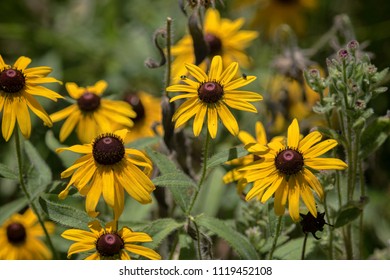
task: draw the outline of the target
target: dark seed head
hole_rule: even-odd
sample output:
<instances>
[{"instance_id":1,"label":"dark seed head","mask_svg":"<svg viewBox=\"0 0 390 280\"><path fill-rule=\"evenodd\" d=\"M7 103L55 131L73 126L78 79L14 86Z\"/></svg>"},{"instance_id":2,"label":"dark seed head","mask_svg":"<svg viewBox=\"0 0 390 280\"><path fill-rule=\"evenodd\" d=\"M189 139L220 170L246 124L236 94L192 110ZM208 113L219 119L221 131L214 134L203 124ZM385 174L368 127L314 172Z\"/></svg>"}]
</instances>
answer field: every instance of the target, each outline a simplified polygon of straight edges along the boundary
<instances>
[{"instance_id":1,"label":"dark seed head","mask_svg":"<svg viewBox=\"0 0 390 280\"><path fill-rule=\"evenodd\" d=\"M209 48L209 54L211 57L216 55L221 54L222 48L222 41L218 37L213 34L209 33L206 33L204 37L205 40Z\"/></svg>"},{"instance_id":2,"label":"dark seed head","mask_svg":"<svg viewBox=\"0 0 390 280\"><path fill-rule=\"evenodd\" d=\"M104 165L111 165L121 161L125 154L125 149L123 141L113 134L104 134L97 137L94 142L92 152L94 158L97 163Z\"/></svg>"},{"instance_id":3,"label":"dark seed head","mask_svg":"<svg viewBox=\"0 0 390 280\"><path fill-rule=\"evenodd\" d=\"M118 234L114 233L107 233L100 236L96 243L96 248L100 255L104 257L112 257L116 255L120 254L121 249L125 248L124 247L124 243L122 239Z\"/></svg>"},{"instance_id":4,"label":"dark seed head","mask_svg":"<svg viewBox=\"0 0 390 280\"><path fill-rule=\"evenodd\" d=\"M224 93L223 88L219 83L215 82L206 82L202 84L201 85L198 90L198 96L200 100L206 103L217 103L222 97Z\"/></svg>"},{"instance_id":5,"label":"dark seed head","mask_svg":"<svg viewBox=\"0 0 390 280\"><path fill-rule=\"evenodd\" d=\"M26 238L26 232L25 228L22 224L15 222L17 223L12 223L9 225L8 226L6 230L7 234L8 241L13 244L15 245L20 244L24 242Z\"/></svg>"},{"instance_id":6,"label":"dark seed head","mask_svg":"<svg viewBox=\"0 0 390 280\"><path fill-rule=\"evenodd\" d=\"M130 93L125 97L125 101L129 103L132 107L133 109L136 113L136 117L131 119L135 122L142 120L145 116L145 109L142 102L137 93Z\"/></svg>"},{"instance_id":7,"label":"dark seed head","mask_svg":"<svg viewBox=\"0 0 390 280\"><path fill-rule=\"evenodd\" d=\"M303 157L301 153L295 150L291 149L287 149L278 153L278 154L275 159L275 164L277 169L282 173L289 176L289 175L293 175L301 171L303 167L304 163Z\"/></svg>"},{"instance_id":8,"label":"dark seed head","mask_svg":"<svg viewBox=\"0 0 390 280\"><path fill-rule=\"evenodd\" d=\"M317 231L321 231L322 232L326 223L324 218L325 214L325 212L321 213L317 213L317 217L314 217L310 212L305 215L304 214L300 214L300 215L302 219L300 222L300 224L302 228L302 230L305 234L310 232L313 236L316 239L320 239L315 235Z\"/></svg>"},{"instance_id":9,"label":"dark seed head","mask_svg":"<svg viewBox=\"0 0 390 280\"><path fill-rule=\"evenodd\" d=\"M25 84L26 83L24 74L20 71L15 69L10 68L12 69L6 69L1 72L0 77L0 89L5 92L8 93L14 93L18 92L24 88Z\"/></svg>"},{"instance_id":10,"label":"dark seed head","mask_svg":"<svg viewBox=\"0 0 390 280\"><path fill-rule=\"evenodd\" d=\"M101 98L97 95L93 93L87 91L77 100L77 104L78 104L80 110L86 112L90 112L94 111L100 106L100 102Z\"/></svg>"}]
</instances>

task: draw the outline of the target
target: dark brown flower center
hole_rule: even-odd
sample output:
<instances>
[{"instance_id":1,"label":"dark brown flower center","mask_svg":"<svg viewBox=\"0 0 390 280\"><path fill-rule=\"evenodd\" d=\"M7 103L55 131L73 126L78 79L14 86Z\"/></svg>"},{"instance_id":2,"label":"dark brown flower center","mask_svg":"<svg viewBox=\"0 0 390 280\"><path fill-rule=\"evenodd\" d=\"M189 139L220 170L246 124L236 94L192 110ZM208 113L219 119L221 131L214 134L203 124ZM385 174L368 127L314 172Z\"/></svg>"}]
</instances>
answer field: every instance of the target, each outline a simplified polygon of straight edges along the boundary
<instances>
[{"instance_id":1,"label":"dark brown flower center","mask_svg":"<svg viewBox=\"0 0 390 280\"><path fill-rule=\"evenodd\" d=\"M124 157L125 153L125 149L123 141L113 134L104 134L97 137L94 142L92 152L94 158L97 163L104 165L111 165L121 161Z\"/></svg>"},{"instance_id":2,"label":"dark brown flower center","mask_svg":"<svg viewBox=\"0 0 390 280\"><path fill-rule=\"evenodd\" d=\"M205 40L209 48L209 54L211 57L216 55L221 54L222 48L222 43L221 39L216 36L215 35L210 33L206 33L204 37Z\"/></svg>"},{"instance_id":3,"label":"dark brown flower center","mask_svg":"<svg viewBox=\"0 0 390 280\"><path fill-rule=\"evenodd\" d=\"M15 69L6 69L1 72L0 77L0 89L5 92L8 93L14 93L18 92L23 89L26 83L24 74L20 71Z\"/></svg>"},{"instance_id":4,"label":"dark brown flower center","mask_svg":"<svg viewBox=\"0 0 390 280\"><path fill-rule=\"evenodd\" d=\"M107 233L100 236L96 243L96 248L99 254L104 257L112 257L116 255L120 254L120 252L124 247L124 242L120 236L118 234L114 233Z\"/></svg>"},{"instance_id":5,"label":"dark brown flower center","mask_svg":"<svg viewBox=\"0 0 390 280\"><path fill-rule=\"evenodd\" d=\"M201 85L198 90L198 96L200 100L206 103L217 103L222 97L224 93L223 87L218 83L216 82L206 82L202 84Z\"/></svg>"},{"instance_id":6,"label":"dark brown flower center","mask_svg":"<svg viewBox=\"0 0 390 280\"><path fill-rule=\"evenodd\" d=\"M277 0L275 1L283 5L290 5L297 4L299 0Z\"/></svg>"},{"instance_id":7,"label":"dark brown flower center","mask_svg":"<svg viewBox=\"0 0 390 280\"><path fill-rule=\"evenodd\" d=\"M7 236L8 241L14 245L21 244L25 241L26 237L26 232L25 227L21 224L16 222L9 225L8 225L6 230Z\"/></svg>"},{"instance_id":8,"label":"dark brown flower center","mask_svg":"<svg viewBox=\"0 0 390 280\"><path fill-rule=\"evenodd\" d=\"M133 109L136 113L136 117L135 117L131 119L135 122L142 120L145 116L145 109L138 94L136 93L130 93L132 94L128 94L125 98L125 101L129 103L132 107Z\"/></svg>"},{"instance_id":9,"label":"dark brown flower center","mask_svg":"<svg viewBox=\"0 0 390 280\"><path fill-rule=\"evenodd\" d=\"M275 159L275 165L278 170L282 173L289 176L289 175L293 175L301 171L303 167L304 163L304 160L302 154L298 151L291 149L287 149L278 153L278 154Z\"/></svg>"},{"instance_id":10,"label":"dark brown flower center","mask_svg":"<svg viewBox=\"0 0 390 280\"><path fill-rule=\"evenodd\" d=\"M100 106L100 102L101 98L97 95L94 93L86 91L77 101L77 103L79 107L80 110L86 112L90 112L94 111Z\"/></svg>"}]
</instances>

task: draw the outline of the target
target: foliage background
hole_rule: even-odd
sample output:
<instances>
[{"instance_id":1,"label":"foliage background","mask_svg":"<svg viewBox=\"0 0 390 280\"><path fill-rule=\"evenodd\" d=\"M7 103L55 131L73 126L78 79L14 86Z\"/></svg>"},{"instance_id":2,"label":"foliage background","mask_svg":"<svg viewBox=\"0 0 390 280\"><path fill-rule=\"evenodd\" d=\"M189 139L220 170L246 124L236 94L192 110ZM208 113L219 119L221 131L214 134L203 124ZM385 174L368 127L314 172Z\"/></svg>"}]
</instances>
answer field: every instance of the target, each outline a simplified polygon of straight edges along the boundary
<instances>
[{"instance_id":1,"label":"foliage background","mask_svg":"<svg viewBox=\"0 0 390 280\"><path fill-rule=\"evenodd\" d=\"M54 69L52 76L66 82L75 82L82 86L93 84L98 80L103 79L109 83L108 94L120 97L126 89L145 90L156 96L161 96L163 86L164 68L150 70L143 65L147 57L158 57L152 43L152 36L156 29L164 26L167 16L173 18L174 41L178 40L186 31L186 18L179 9L177 0L155 0L133 1L105 0L13 0L0 3L0 52L5 61L13 61L21 55L31 57L33 66L48 65ZM384 0L347 0L343 1L333 0L326 1L322 0L316 10L306 15L308 23L305 35L299 38L299 45L304 48L309 47L324 33L330 28L336 15L345 13L350 17L356 33L356 39L360 42L368 42L367 50L374 54L372 61L380 70L390 65L390 4ZM390 210L388 203L390 196L390 143L388 139L377 153L369 159L366 172L370 201L367 211L365 232L368 256L379 255L387 250L387 257L390 257ZM225 219L239 219L241 214L238 209L241 202L236 200L234 187L226 187L219 179L224 173L223 168L218 168L209 178L213 188L203 191L198 210L213 216ZM54 136L58 136L60 125L54 125L52 135L39 123L33 130L31 141L50 165L54 180L58 179L66 164L72 162L72 156L60 159L49 147L57 144ZM260 81L267 73L273 54L273 43L261 35L248 51L254 59L254 68L247 71L259 76ZM134 213L133 216L123 218L134 223L152 219L157 205L140 206L134 203L126 203L126 213ZM18 189L15 182L5 179L0 179L0 206L18 197ZM0 138L0 156L3 164L15 165L13 145ZM390 97L388 92L375 99L372 105L377 115L385 115L389 109ZM233 19L239 16L250 17L250 11L246 10L237 11L232 8L231 0L227 0L224 8L218 6L222 15ZM325 68L325 58L335 52L330 47L326 47L313 58ZM41 101L48 112L52 113L64 106L62 102L52 103ZM66 250L68 244L64 241L56 240L56 244ZM57 86L55 89L63 95L67 95L64 87ZM222 244L218 252L221 257L224 253ZM75 141L70 137L69 142Z\"/></svg>"}]
</instances>

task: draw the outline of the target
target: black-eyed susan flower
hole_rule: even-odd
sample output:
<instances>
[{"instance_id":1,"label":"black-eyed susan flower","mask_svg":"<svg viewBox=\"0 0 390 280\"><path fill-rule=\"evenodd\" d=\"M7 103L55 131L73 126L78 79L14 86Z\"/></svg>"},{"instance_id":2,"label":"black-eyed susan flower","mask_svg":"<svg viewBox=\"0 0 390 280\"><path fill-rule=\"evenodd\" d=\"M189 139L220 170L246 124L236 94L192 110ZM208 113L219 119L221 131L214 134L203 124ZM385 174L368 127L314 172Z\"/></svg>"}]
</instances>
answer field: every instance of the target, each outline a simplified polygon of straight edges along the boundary
<instances>
[{"instance_id":1,"label":"black-eyed susan flower","mask_svg":"<svg viewBox=\"0 0 390 280\"><path fill-rule=\"evenodd\" d=\"M227 66L233 62L237 62L244 68L250 67L250 59L247 55L244 50L249 47L252 41L258 37L258 31L242 30L241 29L245 22L244 18L239 18L233 21L225 18L221 18L218 10L209 8L206 12L204 19L204 37L209 49L209 59L216 55L220 55L223 60L223 65ZM195 63L195 57L192 37L188 34L187 34L172 47L171 52L175 58L172 64L172 76L174 80L187 73L185 66L184 68L185 63ZM206 71L206 62L204 62L199 66Z\"/></svg>"},{"instance_id":2,"label":"black-eyed susan flower","mask_svg":"<svg viewBox=\"0 0 390 280\"><path fill-rule=\"evenodd\" d=\"M236 7L251 5L256 10L251 24L265 30L268 36L272 36L278 27L283 24L288 24L297 34L304 34L306 27L306 23L305 12L310 11L317 7L318 4L318 0L236 0Z\"/></svg>"},{"instance_id":3,"label":"black-eyed susan flower","mask_svg":"<svg viewBox=\"0 0 390 280\"><path fill-rule=\"evenodd\" d=\"M311 132L301 140L298 121L294 119L288 129L286 144L276 141L271 142L267 144L269 151L262 154L260 159L240 169L242 171L246 171L245 178L248 183L253 182L253 186L246 196L246 201L256 197L264 204L270 197L274 195L274 209L276 214L280 216L284 213L287 202L290 215L295 222L299 221L300 197L308 209L313 216L317 218L317 212L316 205L312 190L316 193L321 200L323 199L323 190L321 184L314 174L312 170L342 170L347 168L347 164L341 160L336 158L324 158L319 156L321 156L337 145L337 141L332 139L321 141L322 135L317 131ZM257 147L252 147L252 152L256 153Z\"/></svg>"},{"instance_id":4,"label":"black-eyed susan flower","mask_svg":"<svg viewBox=\"0 0 390 280\"><path fill-rule=\"evenodd\" d=\"M0 112L3 111L2 122L2 135L7 142L12 135L16 121L22 133L25 138L29 138L31 133L31 123L29 109L42 120L46 126L52 127L52 121L44 109L35 98L34 96L41 96L55 101L59 98L64 98L57 93L40 85L47 83L62 83L52 77L46 77L53 70L49 67L45 66L27 68L31 61L30 57L20 56L12 66L5 63L0 54Z\"/></svg>"},{"instance_id":5,"label":"black-eyed susan flower","mask_svg":"<svg viewBox=\"0 0 390 280\"><path fill-rule=\"evenodd\" d=\"M60 131L59 138L62 143L76 127L76 133L79 139L83 143L89 143L98 135L105 132L110 132L114 130L116 123L129 128L133 126L133 122L131 118L136 117L136 113L134 112L129 104L123 101L119 101L102 98L103 93L108 86L105 81L101 80L90 86L83 88L74 83L66 83L65 85L69 94L76 102L68 107L50 115L53 122L57 122L61 120L66 119Z\"/></svg>"},{"instance_id":6,"label":"black-eyed susan flower","mask_svg":"<svg viewBox=\"0 0 390 280\"><path fill-rule=\"evenodd\" d=\"M222 121L223 125L228 129L231 134L237 135L239 131L238 123L228 107L240 110L252 112L257 112L256 107L249 102L262 101L262 96L256 92L240 90L238 89L252 82L257 78L254 76L248 76L235 78L238 68L238 63L232 62L224 71L223 69L221 56L215 56L212 61L208 75L200 68L193 64L186 64L186 67L190 74L195 80L185 77L181 81L185 84L180 84L169 86L166 90L169 92L185 92L170 99L171 102L181 99L187 99L175 112L172 119L175 123L175 129L183 126L190 118L194 117L193 132L195 136L199 135L202 129L205 117L207 116L207 120L208 130L212 138L216 137L218 126L218 118Z\"/></svg>"},{"instance_id":7,"label":"black-eyed susan flower","mask_svg":"<svg viewBox=\"0 0 390 280\"><path fill-rule=\"evenodd\" d=\"M71 186L75 186L81 195L86 196L86 211L91 217L96 217L99 213L95 211L96 207L101 196L103 196L104 200L114 211L114 216L117 220L123 211L124 205L124 189L132 197L142 204L151 203L151 193L155 188L149 177L152 170L152 163L148 157L142 152L135 149L125 148L124 143L128 129L123 129L110 133L106 133L99 135L89 144L79 145L75 145L68 148L59 148L56 152L61 152L66 150L78 153L85 154L80 158L70 167L61 173L61 178L66 178L72 176L67 186L58 196L63 199L66 198Z\"/></svg>"},{"instance_id":8,"label":"black-eyed susan flower","mask_svg":"<svg viewBox=\"0 0 390 280\"><path fill-rule=\"evenodd\" d=\"M93 221L88 224L90 231L86 231L78 229L69 229L62 233L62 237L69 240L76 241L69 247L68 254L68 259L71 255L84 252L90 254L85 260L110 260L114 259L129 260L131 259L130 253L134 255L142 256L154 260L158 260L162 258L158 253L151 249L137 244L138 243L151 242L152 238L148 234L141 232L133 232L129 227L124 227L118 231L115 222L108 222L104 228L97 221Z\"/></svg>"},{"instance_id":9,"label":"black-eyed susan flower","mask_svg":"<svg viewBox=\"0 0 390 280\"><path fill-rule=\"evenodd\" d=\"M7 220L4 223L0 228L0 260L43 260L52 258L52 254L41 239L41 238L45 236L44 232L41 226L38 222L38 219L31 209L28 209L22 214L15 213ZM44 222L46 230L50 233L54 232L54 224L50 222Z\"/></svg>"},{"instance_id":10,"label":"black-eyed susan flower","mask_svg":"<svg viewBox=\"0 0 390 280\"><path fill-rule=\"evenodd\" d=\"M136 116L131 118L135 125L131 129L131 133L128 133L125 142L129 142L141 138L146 137L150 137L155 136L159 129L159 125L161 122L162 115L161 110L161 102L160 98L157 98L144 91L139 91L126 94L124 100L130 104L135 112L136 112Z\"/></svg>"},{"instance_id":11,"label":"black-eyed susan flower","mask_svg":"<svg viewBox=\"0 0 390 280\"><path fill-rule=\"evenodd\" d=\"M255 125L255 138L248 132L243 130L239 132L238 137L239 139L244 145L248 151L253 151L253 153L249 153L248 155L226 162L226 164L236 166L236 167L225 174L223 178L224 183L227 184L237 181L237 192L241 195L247 183L245 179L245 175L246 171L238 171L243 166L252 163L255 161L260 159L262 154L268 151L267 144L267 135L264 126L259 120ZM281 137L277 136L279 137L275 137L270 141L283 141L285 137Z\"/></svg>"}]
</instances>

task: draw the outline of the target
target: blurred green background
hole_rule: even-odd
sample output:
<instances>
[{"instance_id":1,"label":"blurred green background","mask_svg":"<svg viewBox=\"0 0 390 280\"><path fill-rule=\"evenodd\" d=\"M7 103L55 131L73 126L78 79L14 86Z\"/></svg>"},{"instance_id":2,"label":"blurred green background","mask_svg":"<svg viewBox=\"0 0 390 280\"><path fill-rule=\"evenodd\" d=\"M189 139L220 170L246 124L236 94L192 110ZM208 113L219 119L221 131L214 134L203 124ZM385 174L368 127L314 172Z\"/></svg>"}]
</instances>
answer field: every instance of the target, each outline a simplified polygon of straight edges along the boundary
<instances>
[{"instance_id":1,"label":"blurred green background","mask_svg":"<svg viewBox=\"0 0 390 280\"><path fill-rule=\"evenodd\" d=\"M186 17L180 10L177 0L145 0L141 1L97 0L16 0L0 2L0 53L5 61L10 64L22 55L32 58L32 66L48 65L54 69L52 76L66 82L75 82L82 86L93 84L98 80L103 79L109 83L108 94L120 95L128 88L147 91L156 96L161 96L163 89L164 68L149 69L144 66L145 60L149 57L158 59L158 54L152 43L152 36L156 29L165 26L166 17L173 18L174 43L186 32ZM390 3L385 0L344 0L319 0L317 9L304 14L307 25L306 33L298 38L298 45L303 48L308 48L332 27L335 16L344 13L350 17L358 41L367 43L366 50L374 54L372 61L381 70L390 65ZM368 160L366 168L367 182L369 189L370 200L367 217L367 230L368 250L371 255L375 248L385 248L390 239L390 208L388 204L390 197L390 143L388 139L380 150ZM267 72L272 58L265 55L271 53L273 46L272 42L261 35L254 43L248 51L257 63L252 70L257 73ZM249 18L253 16L250 10L234 10L232 1L226 0L223 8L218 2L217 7L223 16L233 19L242 16ZM377 115L385 115L389 109L390 98L388 92L375 99L372 105ZM325 59L335 51L328 45L319 51L313 59L326 68ZM44 145L43 138L46 132L37 130L32 136L31 142ZM64 106L63 102L43 104L49 114ZM55 89L66 97L65 88L59 86ZM54 172L61 171L62 167L53 162ZM0 189L1 196L6 197L8 192ZM54 134L58 135L59 125L55 125ZM219 208L228 212L226 206ZM6 202L0 196L0 203ZM389 76L386 83L389 87ZM2 155L5 150L1 148ZM6 183L2 182L2 188Z\"/></svg>"}]
</instances>

